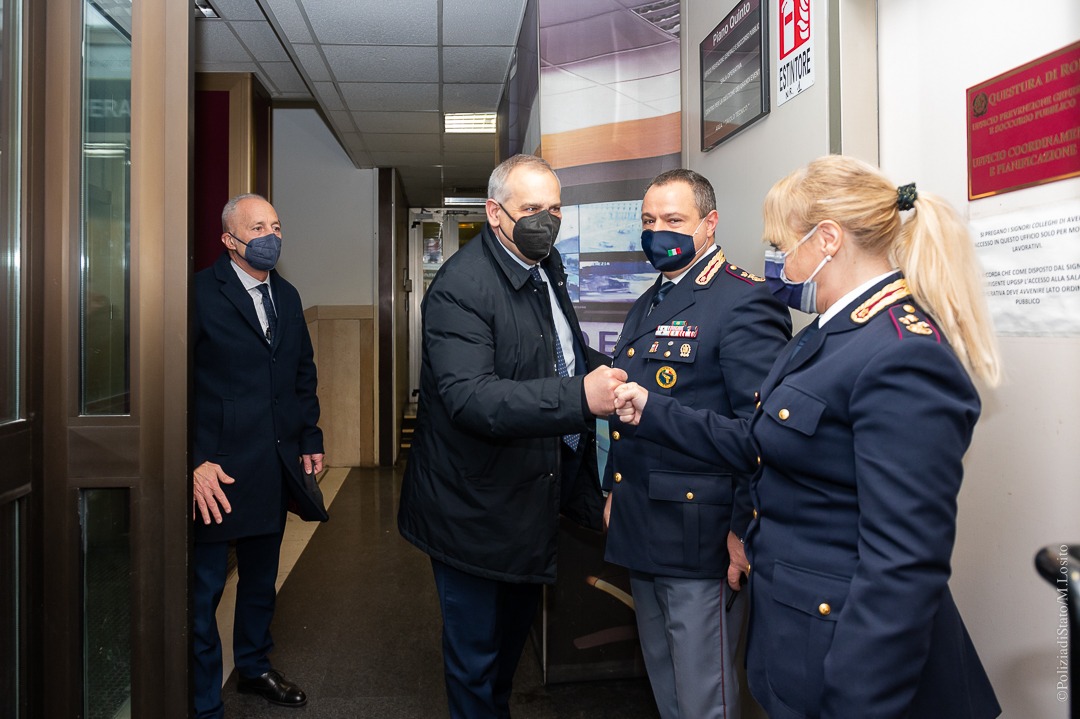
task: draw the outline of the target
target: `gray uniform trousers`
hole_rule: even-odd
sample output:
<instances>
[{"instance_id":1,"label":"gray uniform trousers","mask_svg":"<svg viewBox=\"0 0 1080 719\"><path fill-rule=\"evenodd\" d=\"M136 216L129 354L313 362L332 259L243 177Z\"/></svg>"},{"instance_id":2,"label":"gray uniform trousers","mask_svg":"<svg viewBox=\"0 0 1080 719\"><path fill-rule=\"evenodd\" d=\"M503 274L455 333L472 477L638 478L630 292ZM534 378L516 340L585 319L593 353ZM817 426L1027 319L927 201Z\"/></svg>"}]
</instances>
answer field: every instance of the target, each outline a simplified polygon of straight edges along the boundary
<instances>
[{"instance_id":1,"label":"gray uniform trousers","mask_svg":"<svg viewBox=\"0 0 1080 719\"><path fill-rule=\"evenodd\" d=\"M730 612L725 612L725 604L731 590L725 579L715 578L704 579L659 577L632 572L631 585L641 646L650 681L662 719L736 719L740 716L739 683L734 664L736 649L748 602L748 596L737 597Z\"/></svg>"}]
</instances>

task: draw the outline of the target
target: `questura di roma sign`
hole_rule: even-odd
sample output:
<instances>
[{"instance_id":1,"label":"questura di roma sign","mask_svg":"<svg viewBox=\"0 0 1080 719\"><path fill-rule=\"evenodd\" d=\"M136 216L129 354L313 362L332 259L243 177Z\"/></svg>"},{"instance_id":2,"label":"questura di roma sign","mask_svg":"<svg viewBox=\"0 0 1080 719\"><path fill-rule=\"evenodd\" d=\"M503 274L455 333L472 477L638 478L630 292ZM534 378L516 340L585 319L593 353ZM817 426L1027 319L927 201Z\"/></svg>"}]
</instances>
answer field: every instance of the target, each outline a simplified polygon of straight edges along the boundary
<instances>
[{"instance_id":1,"label":"questura di roma sign","mask_svg":"<svg viewBox=\"0 0 1080 719\"><path fill-rule=\"evenodd\" d=\"M1080 175L1080 41L968 89L966 94L967 106L969 199L976 199Z\"/></svg>"}]
</instances>

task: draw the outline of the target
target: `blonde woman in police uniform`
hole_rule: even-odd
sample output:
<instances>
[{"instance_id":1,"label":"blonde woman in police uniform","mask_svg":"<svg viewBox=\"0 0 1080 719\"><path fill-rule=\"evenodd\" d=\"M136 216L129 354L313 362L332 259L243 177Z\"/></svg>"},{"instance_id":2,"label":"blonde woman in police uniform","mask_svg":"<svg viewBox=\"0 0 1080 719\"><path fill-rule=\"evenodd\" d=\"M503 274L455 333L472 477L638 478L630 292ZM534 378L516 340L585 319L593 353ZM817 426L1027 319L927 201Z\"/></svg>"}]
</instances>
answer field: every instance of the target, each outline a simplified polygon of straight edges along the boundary
<instances>
[{"instance_id":1,"label":"blonde woman in police uniform","mask_svg":"<svg viewBox=\"0 0 1080 719\"><path fill-rule=\"evenodd\" d=\"M981 408L971 376L993 386L999 379L998 357L973 248L965 226L948 204L909 185L897 189L876 169L850 157L834 156L818 159L775 184L765 200L765 239L778 250L781 273L766 271L766 277L789 304L821 314L783 350L762 387L759 407L749 422L693 411L632 383L620 388L616 403L623 420L639 423L636 436L679 447L703 460L727 463L736 470L759 469L750 484L755 517L746 536L752 600L747 662L750 691L773 719L855 717L864 718L979 719L998 716L1000 707L947 587L964 456Z\"/></svg>"}]
</instances>

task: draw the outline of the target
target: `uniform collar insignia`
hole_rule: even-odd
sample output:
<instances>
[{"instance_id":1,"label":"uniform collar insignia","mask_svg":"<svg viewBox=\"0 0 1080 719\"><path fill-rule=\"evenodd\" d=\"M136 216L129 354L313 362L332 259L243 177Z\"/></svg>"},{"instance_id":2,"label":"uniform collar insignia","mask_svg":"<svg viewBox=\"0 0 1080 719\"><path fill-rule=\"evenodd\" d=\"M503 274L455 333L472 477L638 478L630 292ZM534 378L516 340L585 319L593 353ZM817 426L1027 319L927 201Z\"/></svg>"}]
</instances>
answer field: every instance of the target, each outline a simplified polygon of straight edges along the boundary
<instances>
[{"instance_id":1,"label":"uniform collar insignia","mask_svg":"<svg viewBox=\"0 0 1080 719\"><path fill-rule=\"evenodd\" d=\"M900 278L888 284L872 296L850 314L852 321L858 324L862 324L866 322L885 308L911 294L904 278Z\"/></svg>"},{"instance_id":2,"label":"uniform collar insignia","mask_svg":"<svg viewBox=\"0 0 1080 719\"><path fill-rule=\"evenodd\" d=\"M705 267L697 277L695 283L702 286L709 284L715 275L726 260L724 253L722 248L718 248L716 252Z\"/></svg>"}]
</instances>

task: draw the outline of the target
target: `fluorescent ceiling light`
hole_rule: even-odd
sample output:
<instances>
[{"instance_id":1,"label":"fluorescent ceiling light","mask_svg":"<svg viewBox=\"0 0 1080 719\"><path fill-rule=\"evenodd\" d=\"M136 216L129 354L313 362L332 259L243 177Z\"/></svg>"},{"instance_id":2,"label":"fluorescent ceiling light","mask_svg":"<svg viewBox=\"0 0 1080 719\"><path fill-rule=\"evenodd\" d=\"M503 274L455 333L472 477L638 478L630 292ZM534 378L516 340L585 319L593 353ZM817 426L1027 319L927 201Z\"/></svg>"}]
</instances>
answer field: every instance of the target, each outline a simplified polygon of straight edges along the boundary
<instances>
[{"instance_id":1,"label":"fluorescent ceiling light","mask_svg":"<svg viewBox=\"0 0 1080 719\"><path fill-rule=\"evenodd\" d=\"M444 117L444 129L446 133L481 133L492 134L496 132L496 113L446 113Z\"/></svg>"},{"instance_id":2,"label":"fluorescent ceiling light","mask_svg":"<svg viewBox=\"0 0 1080 719\"><path fill-rule=\"evenodd\" d=\"M474 197L444 197L444 206L469 206L478 207L485 206L486 202L486 198Z\"/></svg>"},{"instance_id":3,"label":"fluorescent ceiling light","mask_svg":"<svg viewBox=\"0 0 1080 719\"><path fill-rule=\"evenodd\" d=\"M194 0L195 14L195 18L214 19L218 19L219 16L208 0Z\"/></svg>"}]
</instances>

